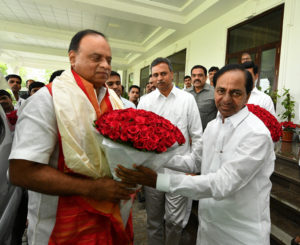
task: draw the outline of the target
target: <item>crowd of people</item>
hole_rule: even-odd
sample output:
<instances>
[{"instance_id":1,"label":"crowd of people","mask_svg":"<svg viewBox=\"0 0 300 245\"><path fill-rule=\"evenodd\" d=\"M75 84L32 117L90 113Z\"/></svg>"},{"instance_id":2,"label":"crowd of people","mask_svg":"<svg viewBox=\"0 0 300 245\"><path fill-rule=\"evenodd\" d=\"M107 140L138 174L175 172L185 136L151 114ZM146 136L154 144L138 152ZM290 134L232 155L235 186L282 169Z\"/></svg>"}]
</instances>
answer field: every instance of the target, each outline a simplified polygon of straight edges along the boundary
<instances>
[{"instance_id":1,"label":"crowd of people","mask_svg":"<svg viewBox=\"0 0 300 245\"><path fill-rule=\"evenodd\" d=\"M184 90L174 86L172 63L166 58L158 57L151 62L149 80L145 88L145 95L141 96L141 88L135 84L128 88L128 99L125 98L120 74L111 70L111 50L105 35L95 30L84 30L77 33L70 42L69 50L70 70L55 72L46 86L40 82L27 79L28 94L22 98L19 93L22 81L20 76L12 74L6 77L10 90L0 90L0 103L7 117L13 136L13 141L10 153L9 182L24 189L23 204L16 217L23 217L19 225L19 232L15 234L20 240L27 222L28 244L133 244L134 232L132 225L132 213L126 225L122 223L119 207L120 200L129 200L134 192L132 188L139 184L144 186L146 204L148 245L179 244L182 232L188 222L192 200L199 200L199 222L197 245L227 244L236 245L270 244L270 210L269 203L271 186L270 177L274 169L275 152L270 133L261 120L247 110L247 103L259 105L275 115L274 105L270 97L256 88L258 69L247 52L241 56L241 64L227 65L220 69L214 66L208 70L202 65L192 66L191 74L184 77ZM145 109L164 117L179 128L187 142L175 150L173 156L157 171L138 165L132 170L119 166L117 173L122 182L113 180L103 166L108 163L102 150L93 144L97 143L92 123L106 112L125 108ZM79 174L75 168L69 168L70 161L81 167L87 166L86 175ZM97 169L99 175L92 178L89 174L89 167ZM15 115L12 121L11 113Z\"/></svg>"}]
</instances>

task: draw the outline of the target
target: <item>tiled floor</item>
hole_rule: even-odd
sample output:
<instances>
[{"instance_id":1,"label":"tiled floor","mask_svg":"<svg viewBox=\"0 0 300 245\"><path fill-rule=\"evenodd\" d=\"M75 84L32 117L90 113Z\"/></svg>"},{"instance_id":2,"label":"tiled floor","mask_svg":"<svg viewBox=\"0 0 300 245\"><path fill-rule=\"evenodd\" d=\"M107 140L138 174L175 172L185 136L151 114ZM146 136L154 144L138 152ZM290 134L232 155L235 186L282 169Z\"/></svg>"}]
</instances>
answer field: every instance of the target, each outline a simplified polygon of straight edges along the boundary
<instances>
[{"instance_id":1,"label":"tiled floor","mask_svg":"<svg viewBox=\"0 0 300 245\"><path fill-rule=\"evenodd\" d=\"M140 203L136 199L133 205L133 218L134 238L134 245L147 245L147 237L146 222L147 216L145 208L145 202Z\"/></svg>"},{"instance_id":2,"label":"tiled floor","mask_svg":"<svg viewBox=\"0 0 300 245\"><path fill-rule=\"evenodd\" d=\"M147 245L147 237L146 222L147 216L145 208L145 202L141 203L139 203L136 199L133 206L133 217L134 239L134 245ZM198 225L198 221L197 217L193 214L190 215L189 221L187 225L183 231L180 242L180 245L195 245L196 243L197 231Z\"/></svg>"}]
</instances>

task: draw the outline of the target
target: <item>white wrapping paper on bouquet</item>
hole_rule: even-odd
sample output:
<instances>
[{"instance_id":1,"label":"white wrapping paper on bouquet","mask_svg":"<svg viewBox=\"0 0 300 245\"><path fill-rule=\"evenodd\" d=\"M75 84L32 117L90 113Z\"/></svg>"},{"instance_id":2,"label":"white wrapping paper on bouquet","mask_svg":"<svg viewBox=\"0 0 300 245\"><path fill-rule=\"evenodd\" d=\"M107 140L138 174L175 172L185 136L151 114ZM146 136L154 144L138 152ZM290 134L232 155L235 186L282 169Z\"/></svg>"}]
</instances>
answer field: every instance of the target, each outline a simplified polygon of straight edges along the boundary
<instances>
[{"instance_id":1,"label":"white wrapping paper on bouquet","mask_svg":"<svg viewBox=\"0 0 300 245\"><path fill-rule=\"evenodd\" d=\"M163 166L173 155L173 150L180 146L176 143L165 152L161 153L150 152L146 152L140 151L134 148L127 145L118 143L107 138L101 135L102 141L100 144L101 147L105 153L110 169L114 179L120 181L120 178L117 177L115 171L117 164L133 170L133 164L140 165L156 170ZM133 200L129 201L121 201L120 208L122 219L125 227L127 222L130 212L132 206Z\"/></svg>"}]
</instances>

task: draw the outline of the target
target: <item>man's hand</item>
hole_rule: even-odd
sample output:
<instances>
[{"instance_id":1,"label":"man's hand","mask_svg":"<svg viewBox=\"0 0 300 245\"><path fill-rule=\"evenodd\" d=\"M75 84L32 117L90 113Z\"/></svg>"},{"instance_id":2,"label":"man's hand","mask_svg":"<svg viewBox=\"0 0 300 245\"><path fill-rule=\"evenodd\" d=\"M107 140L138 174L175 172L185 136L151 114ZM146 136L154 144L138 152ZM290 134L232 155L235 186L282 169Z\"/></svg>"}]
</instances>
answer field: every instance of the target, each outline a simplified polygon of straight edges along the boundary
<instances>
[{"instance_id":1,"label":"man's hand","mask_svg":"<svg viewBox=\"0 0 300 245\"><path fill-rule=\"evenodd\" d=\"M115 202L119 202L120 199L126 200L130 199L130 194L132 194L136 191L133 189L127 189L130 188L134 188L137 186L134 184L132 184L120 182L113 180L114 179L104 177L93 181L95 183L91 183L88 192L87 196L93 199L101 201L101 200L105 200Z\"/></svg>"},{"instance_id":2,"label":"man's hand","mask_svg":"<svg viewBox=\"0 0 300 245\"><path fill-rule=\"evenodd\" d=\"M74 176L63 173L56 169L47 165L19 159L10 160L10 179L13 184L38 192L51 195L64 196L76 195L88 197L97 200L105 200L117 202L121 199L129 199L130 194L134 193L134 190L128 188L136 187L135 184L124 183L115 181L110 178L100 178L96 180Z\"/></svg>"},{"instance_id":3,"label":"man's hand","mask_svg":"<svg viewBox=\"0 0 300 245\"><path fill-rule=\"evenodd\" d=\"M131 170L124 167L120 165L118 165L118 169L116 169L116 173L118 177L122 179L122 182L126 183L130 183L143 185L151 187L156 188L157 173L154 171L146 167L140 166L136 166L134 163L133 168L134 166L135 170Z\"/></svg>"}]
</instances>

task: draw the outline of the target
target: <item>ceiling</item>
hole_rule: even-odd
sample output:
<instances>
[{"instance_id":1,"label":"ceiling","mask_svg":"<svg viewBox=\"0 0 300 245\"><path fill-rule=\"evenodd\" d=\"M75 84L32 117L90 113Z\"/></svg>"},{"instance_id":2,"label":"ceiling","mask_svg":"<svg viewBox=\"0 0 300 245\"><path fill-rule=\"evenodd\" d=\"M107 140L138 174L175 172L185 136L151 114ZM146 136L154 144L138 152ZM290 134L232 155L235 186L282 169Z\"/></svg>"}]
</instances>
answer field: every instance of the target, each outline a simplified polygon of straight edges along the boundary
<instances>
[{"instance_id":1,"label":"ceiling","mask_svg":"<svg viewBox=\"0 0 300 245\"><path fill-rule=\"evenodd\" d=\"M78 31L84 29L94 29L102 32L108 37L112 50L112 64L114 69L124 69L137 63L169 45L179 39L201 27L245 1L246 0L0 0L0 61L12 64L16 66L23 66L54 69L64 68L68 66L67 49L72 36Z\"/></svg>"}]
</instances>

